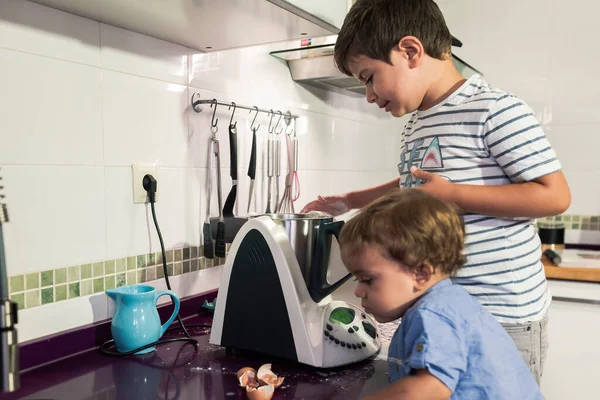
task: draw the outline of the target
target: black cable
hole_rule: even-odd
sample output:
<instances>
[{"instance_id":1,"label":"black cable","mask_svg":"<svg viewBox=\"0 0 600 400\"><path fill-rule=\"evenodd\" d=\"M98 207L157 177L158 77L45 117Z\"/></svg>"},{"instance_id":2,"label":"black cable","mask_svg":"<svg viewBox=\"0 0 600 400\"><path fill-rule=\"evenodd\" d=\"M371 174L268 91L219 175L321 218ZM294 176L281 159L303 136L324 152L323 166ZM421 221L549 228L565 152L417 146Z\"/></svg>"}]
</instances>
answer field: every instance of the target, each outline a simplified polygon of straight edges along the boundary
<instances>
[{"instance_id":1,"label":"black cable","mask_svg":"<svg viewBox=\"0 0 600 400\"><path fill-rule=\"evenodd\" d=\"M166 262L166 254L163 240L161 232L157 221L154 203L154 193L153 191L150 200L151 208L154 222L158 235L161 247L163 265L164 277L168 290L172 290L170 284L169 280L167 267ZM181 319L179 312L177 315L177 319L184 333L187 338L191 338L191 336L187 330Z\"/></svg>"},{"instance_id":2,"label":"black cable","mask_svg":"<svg viewBox=\"0 0 600 400\"><path fill-rule=\"evenodd\" d=\"M99 349L104 354L112 356L118 356L122 357L132 355L151 347L161 344L182 341L189 342L197 345L198 341L191 336L184 325L179 313L177 313L177 320L186 337L184 338L172 338L162 339L130 351L126 352L121 352L109 350L108 346L114 345L114 340L110 340L102 343ZM154 204L155 202L155 195L157 186L157 182L153 176L148 174L144 176L143 183L144 188L148 192L148 196L150 204L154 223L159 239L161 249L164 277L168 290L172 290L170 285L166 261L166 253L162 236L158 223ZM212 325L206 324L194 324L189 326L209 327ZM172 330L172 327L166 330Z\"/></svg>"}]
</instances>

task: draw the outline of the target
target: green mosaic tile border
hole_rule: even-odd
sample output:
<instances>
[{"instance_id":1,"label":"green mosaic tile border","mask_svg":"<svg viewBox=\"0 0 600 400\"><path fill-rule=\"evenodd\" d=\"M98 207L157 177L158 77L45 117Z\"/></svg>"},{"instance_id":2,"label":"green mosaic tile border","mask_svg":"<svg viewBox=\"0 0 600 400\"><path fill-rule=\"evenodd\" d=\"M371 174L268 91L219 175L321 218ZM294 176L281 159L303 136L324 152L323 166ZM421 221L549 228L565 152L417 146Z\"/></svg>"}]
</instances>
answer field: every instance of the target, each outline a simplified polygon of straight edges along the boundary
<instances>
[{"instance_id":1,"label":"green mosaic tile border","mask_svg":"<svg viewBox=\"0 0 600 400\"><path fill-rule=\"evenodd\" d=\"M138 284L164 278L162 259L162 254L160 252L102 261L97 261L85 264L13 276L9 277L9 288L11 300L17 303L20 309L30 308L52 303L103 292L108 289L133 284ZM203 250L202 245L166 250L167 268L168 276L173 276L193 272L224 264L224 258L207 259L202 256Z\"/></svg>"},{"instance_id":2,"label":"green mosaic tile border","mask_svg":"<svg viewBox=\"0 0 600 400\"><path fill-rule=\"evenodd\" d=\"M600 216L582 215L560 215L556 216L537 219L538 226L543 224L548 225L553 225L560 224L564 225L565 229L574 230L589 230L596 231L600 230Z\"/></svg>"}]
</instances>

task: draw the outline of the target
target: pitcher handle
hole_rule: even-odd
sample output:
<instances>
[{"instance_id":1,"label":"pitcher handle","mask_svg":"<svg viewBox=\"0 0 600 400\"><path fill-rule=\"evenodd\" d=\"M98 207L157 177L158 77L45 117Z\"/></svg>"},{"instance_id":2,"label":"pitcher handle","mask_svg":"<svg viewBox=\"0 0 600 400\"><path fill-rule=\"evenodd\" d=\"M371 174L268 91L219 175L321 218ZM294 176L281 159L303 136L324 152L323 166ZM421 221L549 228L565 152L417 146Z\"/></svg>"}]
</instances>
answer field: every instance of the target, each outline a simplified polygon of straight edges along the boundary
<instances>
[{"instance_id":1,"label":"pitcher handle","mask_svg":"<svg viewBox=\"0 0 600 400\"><path fill-rule=\"evenodd\" d=\"M344 225L344 221L327 222L321 221L319 225L317 236L317 241L313 259L314 264L311 273L310 280L309 293L314 301L318 303L324 298L329 295L351 278L352 274L349 273L333 284L327 283L327 275L329 259L329 252L327 248L327 241L328 235L333 235L339 243L339 236L341 229Z\"/></svg>"},{"instance_id":2,"label":"pitcher handle","mask_svg":"<svg viewBox=\"0 0 600 400\"><path fill-rule=\"evenodd\" d=\"M166 323L161 326L160 338L162 337L177 315L179 311L180 307L180 301L176 294L169 290L164 290L166 291L157 292L155 296L155 303L157 303L159 297L166 295L170 296L174 304L174 309L173 313L167 321Z\"/></svg>"}]
</instances>

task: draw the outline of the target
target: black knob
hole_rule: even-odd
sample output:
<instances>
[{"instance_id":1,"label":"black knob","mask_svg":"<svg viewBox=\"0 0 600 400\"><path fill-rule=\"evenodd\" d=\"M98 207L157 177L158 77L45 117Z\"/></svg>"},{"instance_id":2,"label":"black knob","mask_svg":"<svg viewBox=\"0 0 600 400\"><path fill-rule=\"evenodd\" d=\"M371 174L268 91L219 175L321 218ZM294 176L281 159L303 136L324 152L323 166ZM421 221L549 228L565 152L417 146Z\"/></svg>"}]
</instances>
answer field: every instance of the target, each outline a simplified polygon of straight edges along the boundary
<instances>
[{"instance_id":1,"label":"black knob","mask_svg":"<svg viewBox=\"0 0 600 400\"><path fill-rule=\"evenodd\" d=\"M346 347L345 341L344 343L343 341L340 343L342 347Z\"/></svg>"},{"instance_id":2,"label":"black knob","mask_svg":"<svg viewBox=\"0 0 600 400\"><path fill-rule=\"evenodd\" d=\"M358 349L362 349L362 348L361 344L357 344Z\"/></svg>"},{"instance_id":3,"label":"black knob","mask_svg":"<svg viewBox=\"0 0 600 400\"><path fill-rule=\"evenodd\" d=\"M350 333L354 333L354 331L352 327L350 328L348 328L348 332Z\"/></svg>"},{"instance_id":4,"label":"black knob","mask_svg":"<svg viewBox=\"0 0 600 400\"><path fill-rule=\"evenodd\" d=\"M333 327L329 324L326 325L327 330L332 331Z\"/></svg>"},{"instance_id":5,"label":"black knob","mask_svg":"<svg viewBox=\"0 0 600 400\"><path fill-rule=\"evenodd\" d=\"M334 340L336 344L340 344L340 341L338 339L334 339Z\"/></svg>"},{"instance_id":6,"label":"black knob","mask_svg":"<svg viewBox=\"0 0 600 400\"><path fill-rule=\"evenodd\" d=\"M352 348L355 349L357 349L357 345L356 344L352 344Z\"/></svg>"},{"instance_id":7,"label":"black knob","mask_svg":"<svg viewBox=\"0 0 600 400\"><path fill-rule=\"evenodd\" d=\"M328 331L324 331L324 335L327 337L329 337L329 335L330 335Z\"/></svg>"},{"instance_id":8,"label":"black knob","mask_svg":"<svg viewBox=\"0 0 600 400\"><path fill-rule=\"evenodd\" d=\"M365 342L363 342L361 343L363 347L367 347L366 346Z\"/></svg>"}]
</instances>

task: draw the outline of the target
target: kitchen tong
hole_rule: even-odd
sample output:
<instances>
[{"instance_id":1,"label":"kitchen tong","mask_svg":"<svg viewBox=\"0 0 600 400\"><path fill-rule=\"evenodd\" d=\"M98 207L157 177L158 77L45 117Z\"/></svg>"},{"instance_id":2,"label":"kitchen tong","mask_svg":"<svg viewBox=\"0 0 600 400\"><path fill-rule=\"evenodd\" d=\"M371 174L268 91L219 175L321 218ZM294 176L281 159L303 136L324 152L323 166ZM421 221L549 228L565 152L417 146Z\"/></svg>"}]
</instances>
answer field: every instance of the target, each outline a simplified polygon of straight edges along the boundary
<instances>
[{"instance_id":1,"label":"kitchen tong","mask_svg":"<svg viewBox=\"0 0 600 400\"><path fill-rule=\"evenodd\" d=\"M222 194L221 177L219 141L216 135L218 131L218 119L215 120L217 102L215 98L211 104L211 109L214 105L213 115L211 123L211 155L209 158L209 170L207 204L207 217L203 227L204 245L204 256L209 259L214 257L215 254L218 257L225 257L226 250L224 221L222 209ZM210 200L212 193L212 187L213 161L216 161L217 187L217 193L219 216L217 228L217 235L213 254L212 236L209 215L210 217Z\"/></svg>"}]
</instances>

